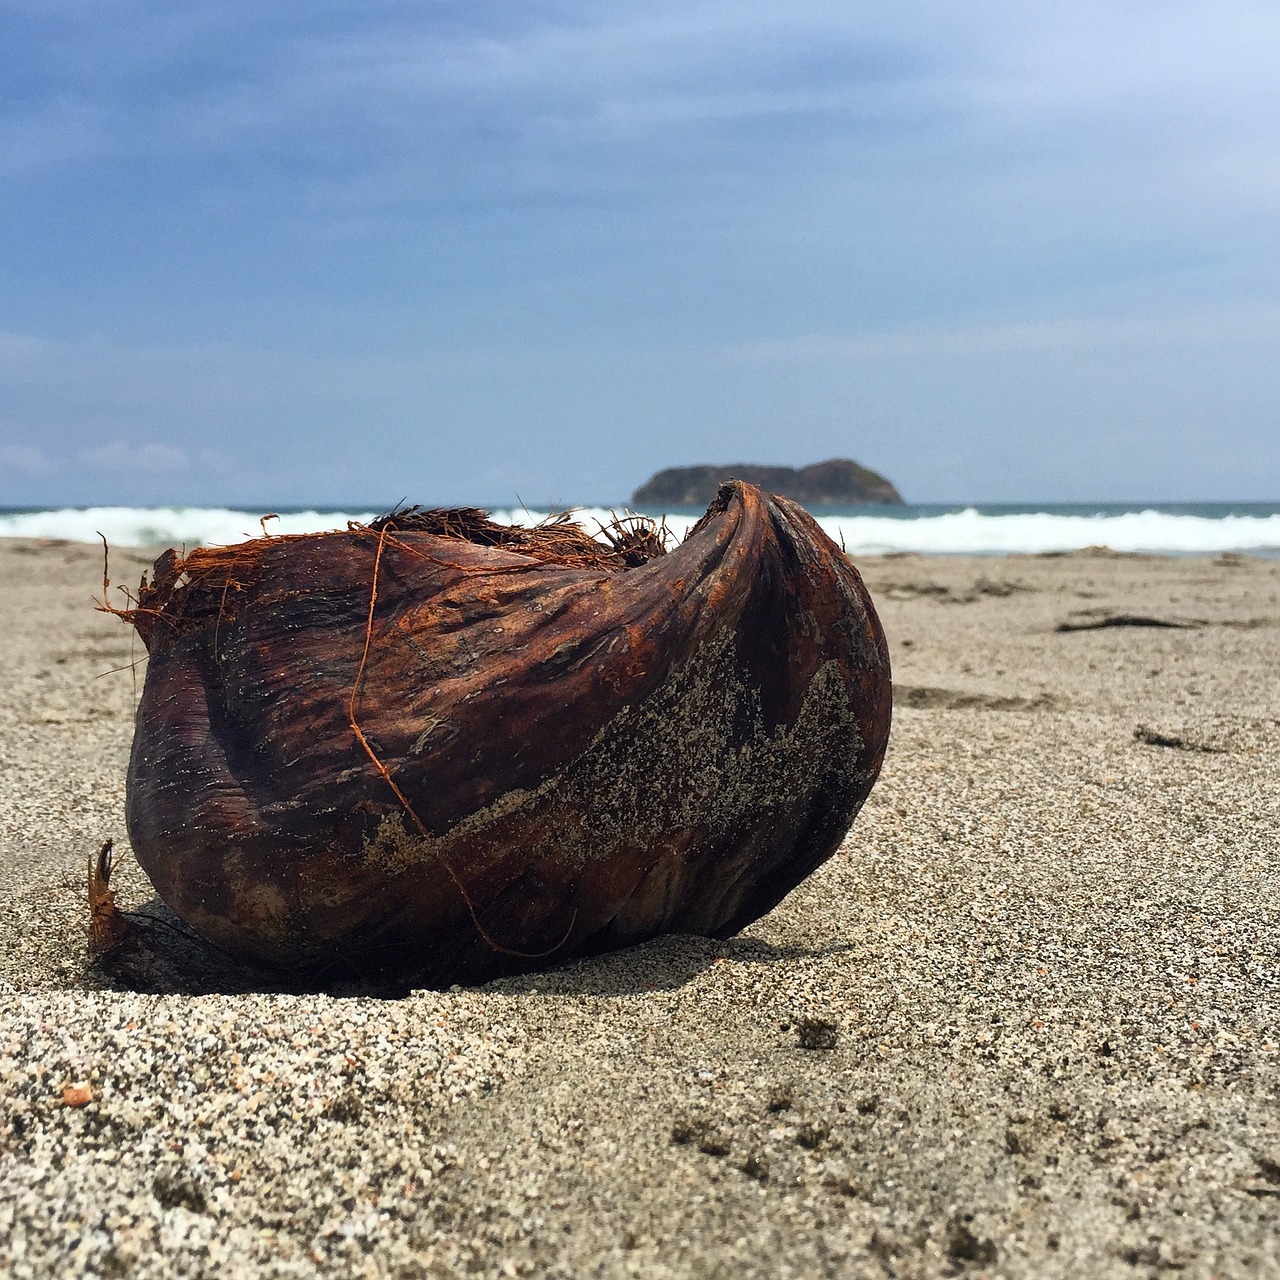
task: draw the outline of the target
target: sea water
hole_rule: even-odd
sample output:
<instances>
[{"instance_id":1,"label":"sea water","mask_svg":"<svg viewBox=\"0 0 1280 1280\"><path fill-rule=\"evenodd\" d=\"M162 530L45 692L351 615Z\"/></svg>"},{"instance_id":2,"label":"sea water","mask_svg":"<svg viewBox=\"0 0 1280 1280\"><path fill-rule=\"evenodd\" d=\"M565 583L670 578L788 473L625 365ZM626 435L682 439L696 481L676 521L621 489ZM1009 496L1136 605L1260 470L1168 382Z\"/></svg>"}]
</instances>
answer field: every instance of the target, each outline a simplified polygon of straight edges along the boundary
<instances>
[{"instance_id":1,"label":"sea water","mask_svg":"<svg viewBox=\"0 0 1280 1280\"><path fill-rule=\"evenodd\" d=\"M1032 554L1104 546L1121 551L1203 556L1232 551L1280 558L1280 503L933 505L818 507L812 511L826 532L853 556L908 552L931 554ZM263 526L264 511L214 507L109 507L38 509L0 509L0 536L96 541L103 535L111 545L187 547L231 543L262 535L303 533L345 528L350 521L366 523L381 513L370 509L283 509ZM702 513L689 508L640 513L662 518L674 539L680 539ZM593 533L630 509L586 507L574 509L574 517ZM495 508L490 517L502 523L535 524L552 514L545 509Z\"/></svg>"}]
</instances>

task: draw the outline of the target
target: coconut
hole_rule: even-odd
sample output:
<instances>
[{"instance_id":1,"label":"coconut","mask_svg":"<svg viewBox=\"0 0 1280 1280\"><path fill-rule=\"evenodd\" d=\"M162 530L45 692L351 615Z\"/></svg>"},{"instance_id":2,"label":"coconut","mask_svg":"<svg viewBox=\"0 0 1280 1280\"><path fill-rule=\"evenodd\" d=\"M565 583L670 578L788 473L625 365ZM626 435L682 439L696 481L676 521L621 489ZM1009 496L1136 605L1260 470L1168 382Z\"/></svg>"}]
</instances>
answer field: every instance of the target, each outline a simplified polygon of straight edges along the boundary
<instances>
[{"instance_id":1,"label":"coconut","mask_svg":"<svg viewBox=\"0 0 1280 1280\"><path fill-rule=\"evenodd\" d=\"M214 946L248 961L304 971L339 965L434 985L477 982L679 932L726 938L769 910L838 848L882 766L890 722L890 666L882 630L857 570L800 506L731 481L679 547L667 552L657 527L625 520L595 539L565 518L531 530L494 524L480 510L407 510L342 532L262 539L160 556L126 616L150 652L127 778L127 826L134 853L165 904Z\"/></svg>"}]
</instances>

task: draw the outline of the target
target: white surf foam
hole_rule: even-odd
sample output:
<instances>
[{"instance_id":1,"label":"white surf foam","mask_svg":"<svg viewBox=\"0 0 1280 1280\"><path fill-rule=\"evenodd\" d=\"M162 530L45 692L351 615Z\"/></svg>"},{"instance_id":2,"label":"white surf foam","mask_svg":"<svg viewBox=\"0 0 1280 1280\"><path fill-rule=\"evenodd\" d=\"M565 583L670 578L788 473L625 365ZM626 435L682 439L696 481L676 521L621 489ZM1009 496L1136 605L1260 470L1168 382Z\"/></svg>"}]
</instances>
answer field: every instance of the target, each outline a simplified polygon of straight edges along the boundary
<instances>
[{"instance_id":1,"label":"white surf foam","mask_svg":"<svg viewBox=\"0 0 1280 1280\"><path fill-rule=\"evenodd\" d=\"M115 507L63 508L31 513L0 515L0 536L98 541L100 533L114 546L171 546L224 545L262 536L261 514L223 508L183 507L147 508ZM279 516L265 525L271 534L309 533L345 528L349 520L369 521L378 513L324 513L308 511Z\"/></svg>"},{"instance_id":2,"label":"white surf foam","mask_svg":"<svg viewBox=\"0 0 1280 1280\"><path fill-rule=\"evenodd\" d=\"M1118 551L1141 551L1170 554L1212 554L1227 551L1271 551L1280 549L1280 515L1204 517L1149 510L1091 516L1036 512L990 515L971 508L958 512L902 518L868 515L820 516L817 521L834 541L840 542L852 556L907 552L931 554L1025 554L1106 546ZM574 514L589 528L611 521L612 513L602 509L582 509ZM678 539L695 523L695 517L667 516L667 526ZM493 519L535 521L546 513L494 512Z\"/></svg>"},{"instance_id":3,"label":"white surf foam","mask_svg":"<svg viewBox=\"0 0 1280 1280\"><path fill-rule=\"evenodd\" d=\"M1022 554L1075 550L1090 546L1106 546L1118 551L1184 554L1208 554L1229 551L1259 551L1280 548L1280 516L1229 515L1217 518L1162 512L1155 510L1091 516L1042 513L987 515L968 508L961 512L904 520L879 517L838 518L821 521L831 536L843 542L850 554L872 554L899 551L958 554Z\"/></svg>"},{"instance_id":4,"label":"white surf foam","mask_svg":"<svg viewBox=\"0 0 1280 1280\"><path fill-rule=\"evenodd\" d=\"M1119 514L1084 515L1041 512L991 515L970 509L957 512L898 518L875 515L822 516L818 523L854 556L914 551L929 554L1007 554L1073 550L1101 544L1117 550L1180 554L1211 554L1226 551L1280 551L1280 514L1210 516L1179 514L1150 509ZM0 536L97 541L99 532L117 546L192 546L232 543L260 535L259 514L223 508L174 507L158 508L95 507L0 515ZM349 521L368 522L376 512L305 512L282 515L266 525L273 535L344 529ZM544 510L505 509L491 512L498 522L532 524L548 516ZM612 520L614 513L602 508L577 509L575 516L591 531ZM668 516L666 525L678 540L696 521L693 516Z\"/></svg>"}]
</instances>

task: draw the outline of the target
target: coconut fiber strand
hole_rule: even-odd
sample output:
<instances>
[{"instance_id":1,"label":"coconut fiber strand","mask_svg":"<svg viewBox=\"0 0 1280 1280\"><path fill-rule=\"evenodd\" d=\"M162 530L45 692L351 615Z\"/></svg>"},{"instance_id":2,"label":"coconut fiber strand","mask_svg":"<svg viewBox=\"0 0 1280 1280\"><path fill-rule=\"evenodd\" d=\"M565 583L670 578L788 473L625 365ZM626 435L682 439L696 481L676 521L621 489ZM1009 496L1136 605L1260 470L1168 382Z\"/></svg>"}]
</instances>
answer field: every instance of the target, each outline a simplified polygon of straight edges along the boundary
<instances>
[{"instance_id":1,"label":"coconut fiber strand","mask_svg":"<svg viewBox=\"0 0 1280 1280\"><path fill-rule=\"evenodd\" d=\"M683 543L667 554L654 528L639 522L615 527L600 542L565 520L531 530L494 525L479 511L406 511L343 531L163 554L127 612L150 654L127 781L127 828L137 858L166 904L215 946L248 960L299 970L347 962L367 972L397 972L426 984L471 982L636 943L667 931L727 937L767 911L835 851L879 773L890 725L890 674L884 635L858 573L800 506L731 481Z\"/></svg>"}]
</instances>

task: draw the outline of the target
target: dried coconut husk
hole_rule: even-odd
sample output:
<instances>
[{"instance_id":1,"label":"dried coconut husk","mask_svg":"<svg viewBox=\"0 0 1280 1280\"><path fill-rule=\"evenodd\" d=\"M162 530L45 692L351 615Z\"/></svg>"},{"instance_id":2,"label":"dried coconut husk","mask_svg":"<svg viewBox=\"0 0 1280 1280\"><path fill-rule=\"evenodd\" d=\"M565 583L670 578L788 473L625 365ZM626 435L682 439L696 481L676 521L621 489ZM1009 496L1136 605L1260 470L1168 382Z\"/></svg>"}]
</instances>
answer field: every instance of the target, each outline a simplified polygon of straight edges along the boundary
<instances>
[{"instance_id":1,"label":"dried coconut husk","mask_svg":"<svg viewBox=\"0 0 1280 1280\"><path fill-rule=\"evenodd\" d=\"M343 532L264 539L161 556L126 616L151 654L128 773L127 825L136 856L166 904L215 946L246 959L299 970L341 962L426 983L475 982L677 932L727 937L764 913L834 852L877 777L887 741L891 706L888 651L859 573L800 506L732 481L681 545L666 554L660 531L646 521L621 521L594 538L567 519L529 530L493 524L477 509L402 511Z\"/></svg>"}]
</instances>

